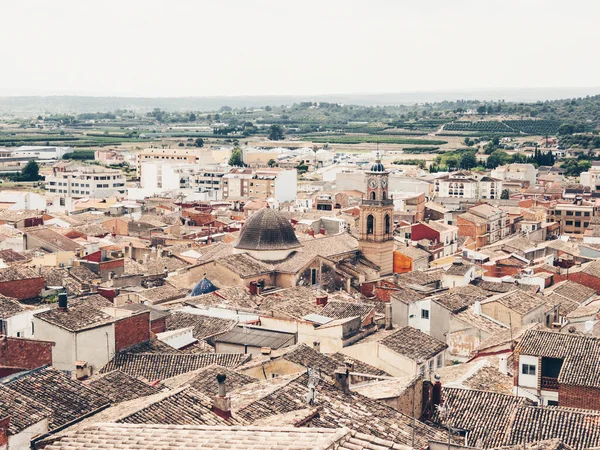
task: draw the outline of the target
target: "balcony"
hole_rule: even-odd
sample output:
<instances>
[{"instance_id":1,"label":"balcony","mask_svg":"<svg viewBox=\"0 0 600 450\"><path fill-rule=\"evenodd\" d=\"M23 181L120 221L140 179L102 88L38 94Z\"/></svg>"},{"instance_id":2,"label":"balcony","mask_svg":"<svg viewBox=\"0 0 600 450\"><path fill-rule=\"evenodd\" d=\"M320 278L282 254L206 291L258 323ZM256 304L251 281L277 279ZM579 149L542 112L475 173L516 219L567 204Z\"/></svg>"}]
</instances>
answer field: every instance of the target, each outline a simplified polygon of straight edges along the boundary
<instances>
[{"instance_id":1,"label":"balcony","mask_svg":"<svg viewBox=\"0 0 600 450\"><path fill-rule=\"evenodd\" d=\"M388 206L393 205L393 201L392 199L378 200L362 199L362 204L368 206Z\"/></svg>"},{"instance_id":2,"label":"balcony","mask_svg":"<svg viewBox=\"0 0 600 450\"><path fill-rule=\"evenodd\" d=\"M542 376L541 379L541 389L544 390L550 390L557 391L559 387L558 380L557 378L552 377Z\"/></svg>"}]
</instances>

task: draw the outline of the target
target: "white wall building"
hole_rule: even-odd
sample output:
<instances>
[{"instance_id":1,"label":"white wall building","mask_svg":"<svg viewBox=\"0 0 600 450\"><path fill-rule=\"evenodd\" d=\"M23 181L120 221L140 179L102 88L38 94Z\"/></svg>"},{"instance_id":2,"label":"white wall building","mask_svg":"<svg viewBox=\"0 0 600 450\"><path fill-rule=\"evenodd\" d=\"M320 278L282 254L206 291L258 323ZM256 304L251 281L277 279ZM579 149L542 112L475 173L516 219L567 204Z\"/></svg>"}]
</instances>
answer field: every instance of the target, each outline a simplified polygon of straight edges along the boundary
<instances>
[{"instance_id":1,"label":"white wall building","mask_svg":"<svg viewBox=\"0 0 600 450\"><path fill-rule=\"evenodd\" d=\"M126 177L121 171L97 166L76 166L74 167L69 167L64 170L55 170L53 175L46 176L46 182L45 187L50 193L61 194L67 197L80 198L105 198L117 195L124 195L126 191Z\"/></svg>"},{"instance_id":2,"label":"white wall building","mask_svg":"<svg viewBox=\"0 0 600 450\"><path fill-rule=\"evenodd\" d=\"M491 177L497 179L509 181L528 182L530 186L534 186L536 183L538 170L531 164L522 164L514 163L507 165L498 167L491 171Z\"/></svg>"}]
</instances>

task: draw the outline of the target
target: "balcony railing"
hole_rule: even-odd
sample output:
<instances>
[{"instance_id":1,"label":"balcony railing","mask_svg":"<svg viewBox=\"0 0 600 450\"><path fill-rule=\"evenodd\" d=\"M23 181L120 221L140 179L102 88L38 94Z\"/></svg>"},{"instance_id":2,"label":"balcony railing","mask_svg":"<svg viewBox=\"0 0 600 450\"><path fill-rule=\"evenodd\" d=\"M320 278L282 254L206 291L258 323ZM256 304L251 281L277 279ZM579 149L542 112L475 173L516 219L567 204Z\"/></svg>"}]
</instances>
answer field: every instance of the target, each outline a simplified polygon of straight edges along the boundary
<instances>
[{"instance_id":1,"label":"balcony railing","mask_svg":"<svg viewBox=\"0 0 600 450\"><path fill-rule=\"evenodd\" d=\"M374 206L388 206L393 205L393 200L391 199L378 200L362 199L362 203L363 205Z\"/></svg>"},{"instance_id":2,"label":"balcony railing","mask_svg":"<svg viewBox=\"0 0 600 450\"><path fill-rule=\"evenodd\" d=\"M557 378L550 377L546 377L542 376L541 379L541 389L546 390L558 390L559 387Z\"/></svg>"}]
</instances>

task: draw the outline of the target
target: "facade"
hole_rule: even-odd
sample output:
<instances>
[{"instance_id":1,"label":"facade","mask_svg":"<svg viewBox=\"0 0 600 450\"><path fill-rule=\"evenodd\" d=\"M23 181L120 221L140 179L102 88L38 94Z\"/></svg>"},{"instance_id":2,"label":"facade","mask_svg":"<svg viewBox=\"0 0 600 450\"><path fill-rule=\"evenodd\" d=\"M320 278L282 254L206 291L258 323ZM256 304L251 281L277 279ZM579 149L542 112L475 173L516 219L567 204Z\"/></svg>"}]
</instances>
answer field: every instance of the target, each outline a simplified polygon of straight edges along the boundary
<instances>
[{"instance_id":1,"label":"facade","mask_svg":"<svg viewBox=\"0 0 600 450\"><path fill-rule=\"evenodd\" d=\"M266 199L272 198L277 202L295 201L297 194L297 171L294 169L270 169L234 169L229 173L222 177L222 184L223 200L235 200L251 198Z\"/></svg>"},{"instance_id":2,"label":"facade","mask_svg":"<svg viewBox=\"0 0 600 450\"><path fill-rule=\"evenodd\" d=\"M517 182L530 186L534 186L536 184L537 170L532 164L521 164L515 163L504 166L500 166L491 171L491 177L502 180Z\"/></svg>"},{"instance_id":3,"label":"facade","mask_svg":"<svg viewBox=\"0 0 600 450\"><path fill-rule=\"evenodd\" d=\"M584 202L580 200L573 203L557 203L548 209L548 221L552 222L556 222L560 224L560 229L563 234L568 234L583 235L589 226L592 218L598 214L598 208L595 204L588 202Z\"/></svg>"},{"instance_id":4,"label":"facade","mask_svg":"<svg viewBox=\"0 0 600 450\"><path fill-rule=\"evenodd\" d=\"M468 209L466 213L459 215L457 223L458 227L458 236L470 237L476 241L476 248L480 248L486 245L492 244L508 236L510 231L510 226L508 218L508 214L504 211L486 204L482 204Z\"/></svg>"},{"instance_id":5,"label":"facade","mask_svg":"<svg viewBox=\"0 0 600 450\"><path fill-rule=\"evenodd\" d=\"M359 249L365 258L379 267L382 275L393 273L393 252L394 248L393 231L393 215L394 211L393 200L389 198L388 189L389 172L385 171L383 164L378 158L367 174L366 185L367 196L362 201L360 206L359 229Z\"/></svg>"},{"instance_id":6,"label":"facade","mask_svg":"<svg viewBox=\"0 0 600 450\"><path fill-rule=\"evenodd\" d=\"M429 221L411 225L411 240L416 241L420 241L424 239L431 241L434 246L441 244L442 250L434 252L435 258L433 259L449 256L457 252L458 248L457 243L458 231L458 227L446 224L441 221Z\"/></svg>"},{"instance_id":7,"label":"facade","mask_svg":"<svg viewBox=\"0 0 600 450\"><path fill-rule=\"evenodd\" d=\"M63 170L55 170L53 175L46 176L46 181L45 188L49 193L61 194L66 197L81 198L105 198L117 195L124 195L126 191L126 176L119 170L110 169L97 166L77 166L73 167L68 167Z\"/></svg>"}]
</instances>

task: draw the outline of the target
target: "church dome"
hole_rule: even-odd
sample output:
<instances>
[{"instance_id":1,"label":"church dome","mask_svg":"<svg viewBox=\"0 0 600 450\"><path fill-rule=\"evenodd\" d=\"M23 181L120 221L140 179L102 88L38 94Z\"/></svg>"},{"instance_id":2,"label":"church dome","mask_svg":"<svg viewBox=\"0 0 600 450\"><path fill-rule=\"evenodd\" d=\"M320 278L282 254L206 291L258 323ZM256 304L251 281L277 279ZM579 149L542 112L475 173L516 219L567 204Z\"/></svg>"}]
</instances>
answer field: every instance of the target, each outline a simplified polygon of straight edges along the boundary
<instances>
[{"instance_id":1,"label":"church dome","mask_svg":"<svg viewBox=\"0 0 600 450\"><path fill-rule=\"evenodd\" d=\"M217 290L213 283L204 276L203 278L198 281L191 292L190 296L194 297L206 294L213 292Z\"/></svg>"},{"instance_id":2,"label":"church dome","mask_svg":"<svg viewBox=\"0 0 600 450\"><path fill-rule=\"evenodd\" d=\"M373 172L385 172L385 168L381 161L379 154L378 152L374 163L371 167L370 171Z\"/></svg>"},{"instance_id":3,"label":"church dome","mask_svg":"<svg viewBox=\"0 0 600 450\"><path fill-rule=\"evenodd\" d=\"M291 250L302 246L296 236L293 228L288 219L281 212L268 208L263 208L253 214L246 222L242 228L238 239L234 245L235 249L254 252L267 251Z\"/></svg>"}]
</instances>

